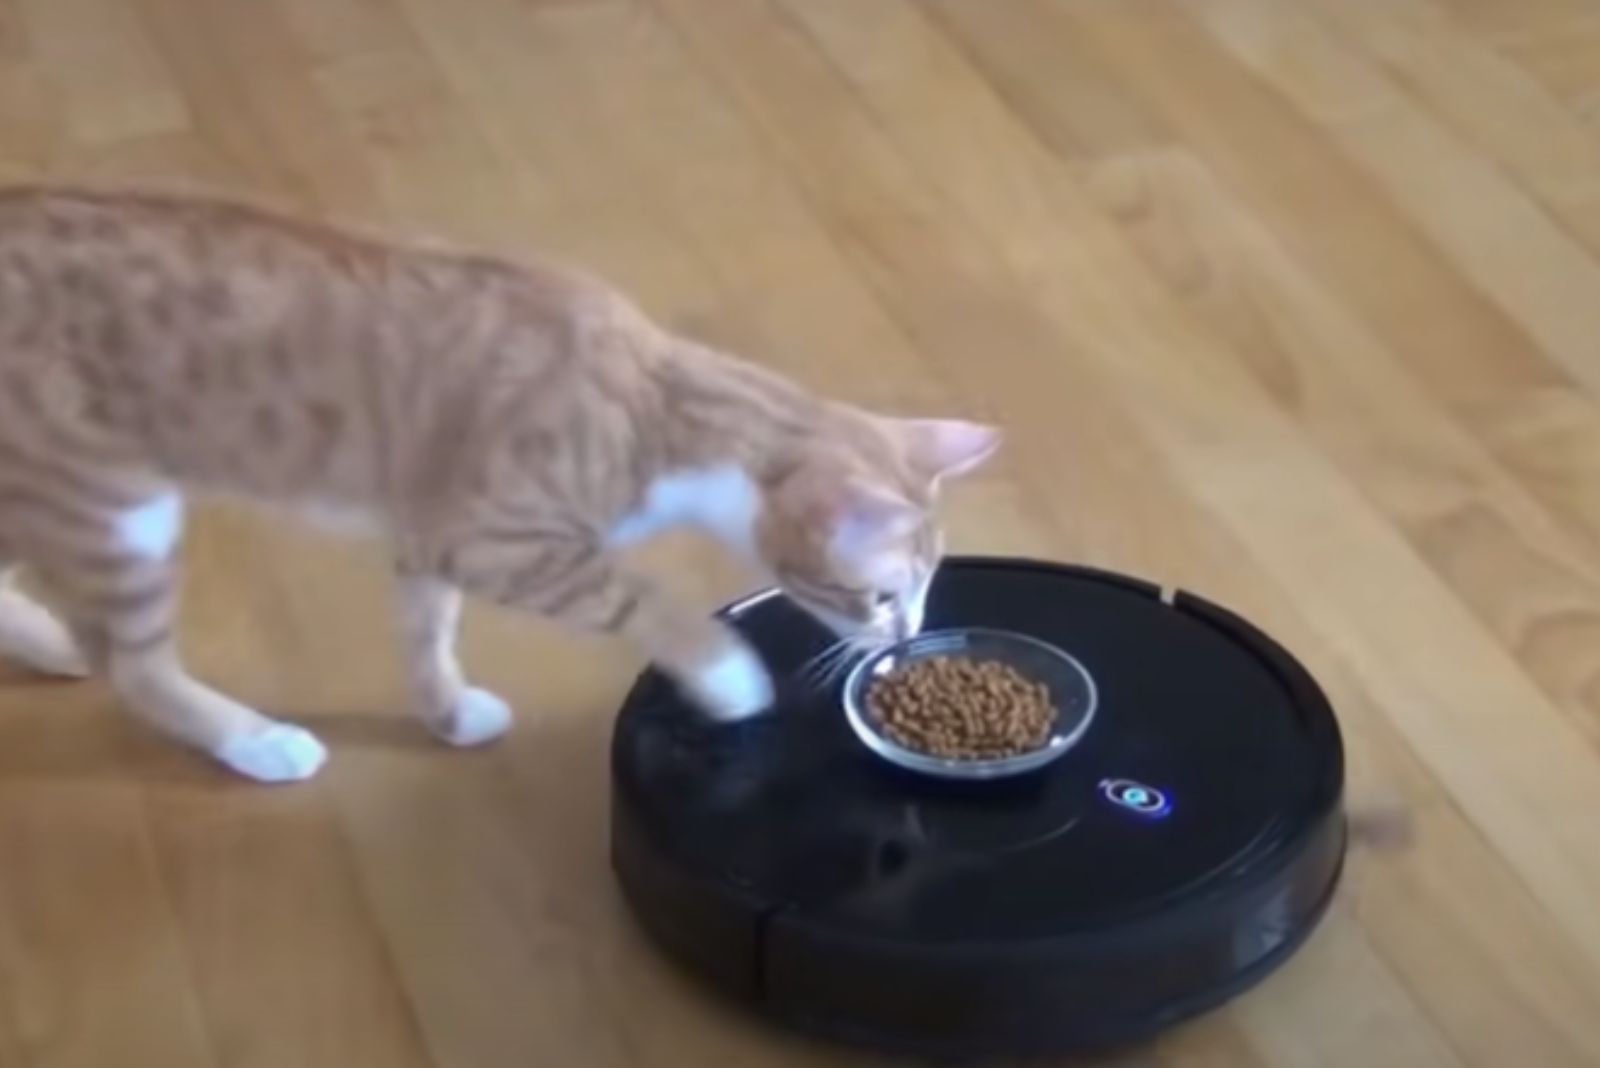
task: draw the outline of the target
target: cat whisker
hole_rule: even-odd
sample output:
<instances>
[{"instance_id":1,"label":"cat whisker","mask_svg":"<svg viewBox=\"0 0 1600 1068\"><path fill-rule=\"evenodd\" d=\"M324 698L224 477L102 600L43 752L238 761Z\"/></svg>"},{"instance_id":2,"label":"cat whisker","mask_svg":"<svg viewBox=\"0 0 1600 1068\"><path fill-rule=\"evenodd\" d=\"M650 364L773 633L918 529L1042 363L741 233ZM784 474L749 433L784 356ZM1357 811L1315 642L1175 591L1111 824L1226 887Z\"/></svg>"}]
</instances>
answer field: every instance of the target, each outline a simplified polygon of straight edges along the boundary
<instances>
[{"instance_id":1,"label":"cat whisker","mask_svg":"<svg viewBox=\"0 0 1600 1068\"><path fill-rule=\"evenodd\" d=\"M841 639L832 643L803 663L796 673L796 678L802 682L815 681L825 676L842 656L848 655L849 639Z\"/></svg>"},{"instance_id":2,"label":"cat whisker","mask_svg":"<svg viewBox=\"0 0 1600 1068\"><path fill-rule=\"evenodd\" d=\"M839 639L806 661L797 672L795 678L801 685L817 690L826 689L845 675L864 657L878 650L881 646L878 641L864 636L854 636Z\"/></svg>"}]
</instances>

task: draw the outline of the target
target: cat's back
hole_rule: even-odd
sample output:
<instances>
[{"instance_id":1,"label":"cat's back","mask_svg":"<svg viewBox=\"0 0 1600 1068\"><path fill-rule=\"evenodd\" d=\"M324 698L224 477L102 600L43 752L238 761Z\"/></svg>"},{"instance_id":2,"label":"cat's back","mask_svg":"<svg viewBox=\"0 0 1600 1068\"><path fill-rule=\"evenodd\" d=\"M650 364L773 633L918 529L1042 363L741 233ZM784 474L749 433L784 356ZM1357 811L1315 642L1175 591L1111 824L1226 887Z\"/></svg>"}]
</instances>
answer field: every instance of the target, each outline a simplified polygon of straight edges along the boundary
<instances>
[{"instance_id":1,"label":"cat's back","mask_svg":"<svg viewBox=\"0 0 1600 1068\"><path fill-rule=\"evenodd\" d=\"M402 427L415 436L452 419L472 424L484 413L515 403L520 419L562 428L585 413L650 392L647 365L661 345L655 329L634 306L601 282L555 267L372 237L228 201L158 194L14 188L0 192L0 436L19 433L24 412L39 411L29 422L88 423L180 475L199 465L206 480L267 487L267 479L236 467L272 462L272 442L311 440L303 426L340 423L347 454L389 448L376 439L381 427Z\"/></svg>"},{"instance_id":2,"label":"cat's back","mask_svg":"<svg viewBox=\"0 0 1600 1068\"><path fill-rule=\"evenodd\" d=\"M320 364L327 349L370 349L380 337L417 337L410 324L437 321L494 289L495 278L511 272L462 257L380 240L235 201L194 196L124 191L83 191L35 187L0 191L0 358L117 364L131 374L162 374L159 351L192 350L208 359L250 364L269 351Z\"/></svg>"},{"instance_id":3,"label":"cat's back","mask_svg":"<svg viewBox=\"0 0 1600 1068\"><path fill-rule=\"evenodd\" d=\"M207 281L217 285L252 276L270 276L283 283L301 279L308 285L325 285L377 269L393 252L346 234L242 203L204 197L124 191L95 191L34 187L0 189L0 277L9 285L54 286L68 296L87 285L102 300L118 298L122 289L138 289L147 295L166 287L196 286Z\"/></svg>"},{"instance_id":4,"label":"cat's back","mask_svg":"<svg viewBox=\"0 0 1600 1068\"><path fill-rule=\"evenodd\" d=\"M399 321L437 322L437 317L474 309L530 321L628 315L629 305L599 281L548 263L507 260L415 240L390 240L230 200L177 194L14 187L0 190L0 312L84 303L155 311L158 322L179 321L193 329L229 312L265 323L293 312L372 311Z\"/></svg>"},{"instance_id":5,"label":"cat's back","mask_svg":"<svg viewBox=\"0 0 1600 1068\"><path fill-rule=\"evenodd\" d=\"M76 383L117 382L141 394L178 393L201 395L215 411L230 403L253 404L264 390L318 402L332 395L351 402L373 380L428 378L455 395L477 380L490 389L511 380L537 380L548 403L564 405L583 384L614 391L638 385L640 362L661 346L655 328L633 304L599 281L549 264L517 262L420 243L382 239L225 200L173 195L29 188L0 191L0 370L68 377Z\"/></svg>"}]
</instances>

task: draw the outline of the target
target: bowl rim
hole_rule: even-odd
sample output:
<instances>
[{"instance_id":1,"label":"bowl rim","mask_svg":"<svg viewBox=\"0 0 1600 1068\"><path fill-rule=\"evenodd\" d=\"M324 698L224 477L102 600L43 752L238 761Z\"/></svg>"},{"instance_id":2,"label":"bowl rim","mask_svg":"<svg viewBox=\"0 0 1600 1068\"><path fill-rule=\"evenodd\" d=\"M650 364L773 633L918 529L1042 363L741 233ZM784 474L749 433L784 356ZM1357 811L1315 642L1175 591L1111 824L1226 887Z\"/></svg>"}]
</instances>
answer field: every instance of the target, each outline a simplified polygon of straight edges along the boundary
<instances>
[{"instance_id":1,"label":"bowl rim","mask_svg":"<svg viewBox=\"0 0 1600 1068\"><path fill-rule=\"evenodd\" d=\"M1077 745L1094 721L1099 707L1099 692L1094 676L1078 658L1050 642L1016 631L984 626L950 626L927 631L874 650L854 665L844 681L841 702L854 733L876 755L902 768L940 778L975 780L1008 777L1034 771L1060 758ZM863 681L884 658L940 635L989 638L1032 647L1064 665L1083 681L1088 706L1079 723L1067 734L1054 738L1036 749L1015 756L970 760L933 756L898 744L876 729L857 694L864 694Z\"/></svg>"}]
</instances>

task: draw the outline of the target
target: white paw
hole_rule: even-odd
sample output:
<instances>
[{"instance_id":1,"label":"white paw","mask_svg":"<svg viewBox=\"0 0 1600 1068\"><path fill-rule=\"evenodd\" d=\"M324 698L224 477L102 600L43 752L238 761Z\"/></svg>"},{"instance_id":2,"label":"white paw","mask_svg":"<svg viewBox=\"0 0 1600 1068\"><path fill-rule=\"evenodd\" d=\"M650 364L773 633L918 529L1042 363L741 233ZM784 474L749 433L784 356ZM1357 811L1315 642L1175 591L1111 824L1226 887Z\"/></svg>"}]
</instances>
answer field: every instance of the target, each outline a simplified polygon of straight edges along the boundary
<instances>
[{"instance_id":1,"label":"white paw","mask_svg":"<svg viewBox=\"0 0 1600 1068\"><path fill-rule=\"evenodd\" d=\"M463 692L452 715L443 721L435 720L431 725L436 734L450 744L463 747L480 745L499 737L509 729L512 721L512 711L505 701L488 691L476 688L469 688Z\"/></svg>"},{"instance_id":2,"label":"white paw","mask_svg":"<svg viewBox=\"0 0 1600 1068\"><path fill-rule=\"evenodd\" d=\"M264 783L278 783L304 780L314 775L326 760L326 749L310 732L296 726L275 723L258 732L229 738L213 753L220 761L242 775Z\"/></svg>"},{"instance_id":3,"label":"white paw","mask_svg":"<svg viewBox=\"0 0 1600 1068\"><path fill-rule=\"evenodd\" d=\"M731 645L690 681L690 691L707 715L721 722L731 722L748 718L766 711L773 704L774 692L771 677L761 659L749 648L741 643Z\"/></svg>"}]
</instances>

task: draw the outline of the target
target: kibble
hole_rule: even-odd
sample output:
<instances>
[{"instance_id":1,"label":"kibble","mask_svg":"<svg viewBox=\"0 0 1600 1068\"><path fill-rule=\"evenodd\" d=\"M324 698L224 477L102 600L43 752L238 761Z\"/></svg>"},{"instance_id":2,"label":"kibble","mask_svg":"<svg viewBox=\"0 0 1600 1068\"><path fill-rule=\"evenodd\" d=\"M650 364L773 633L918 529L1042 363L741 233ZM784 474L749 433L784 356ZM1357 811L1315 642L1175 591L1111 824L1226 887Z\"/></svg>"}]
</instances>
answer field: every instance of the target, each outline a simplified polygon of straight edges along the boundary
<instances>
[{"instance_id":1,"label":"kibble","mask_svg":"<svg viewBox=\"0 0 1600 1068\"><path fill-rule=\"evenodd\" d=\"M950 655L916 661L875 681L867 694L868 713L887 737L903 747L938 757L979 760L1017 756L1046 744L1056 715L1047 685L1029 679L1006 663Z\"/></svg>"}]
</instances>

